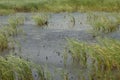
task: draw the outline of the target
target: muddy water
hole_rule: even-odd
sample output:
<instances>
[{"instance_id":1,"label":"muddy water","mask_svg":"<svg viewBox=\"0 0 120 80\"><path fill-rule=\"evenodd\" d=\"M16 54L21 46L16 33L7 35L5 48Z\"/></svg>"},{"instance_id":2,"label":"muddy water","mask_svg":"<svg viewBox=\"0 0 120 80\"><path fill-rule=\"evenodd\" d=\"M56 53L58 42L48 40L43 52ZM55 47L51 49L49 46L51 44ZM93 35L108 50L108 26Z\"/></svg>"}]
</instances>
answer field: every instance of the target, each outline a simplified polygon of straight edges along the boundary
<instances>
[{"instance_id":1,"label":"muddy water","mask_svg":"<svg viewBox=\"0 0 120 80\"><path fill-rule=\"evenodd\" d=\"M16 48L16 51L15 52L19 55L29 60L38 64L44 65L48 65L47 66L50 71L54 76L54 80L63 80L60 76L61 73L59 73L53 72L57 69L59 70L63 69L67 71L70 79L68 80L78 80L76 79L77 73L77 69L73 69L72 65L71 67L71 62L72 62L71 58L68 56L69 57L67 61L67 68L64 67L64 62L63 57L64 51L66 47L67 43L67 40L65 39L73 38L71 39L76 39L80 41L93 42L95 42L94 38L92 36L89 32L89 31L91 28L91 26L87 24L86 17L86 13L79 13L75 12L77 13L70 13L72 14L64 13L55 14L49 13L50 17L48 21L48 25L45 25L42 27L37 26L33 20L32 21L32 16L36 14L28 13L18 13L14 15L19 15L25 16L25 24L21 26L26 34L26 36L24 37L20 36L19 35L17 39L19 40L21 48L21 49L20 53ZM105 36L119 39L120 39L120 31L116 31L118 32L111 33ZM7 20L10 16L0 16L0 24L7 24ZM71 17L68 15L70 15L74 16L75 20L75 25L72 21L71 23ZM35 79L37 80L37 78Z\"/></svg>"}]
</instances>

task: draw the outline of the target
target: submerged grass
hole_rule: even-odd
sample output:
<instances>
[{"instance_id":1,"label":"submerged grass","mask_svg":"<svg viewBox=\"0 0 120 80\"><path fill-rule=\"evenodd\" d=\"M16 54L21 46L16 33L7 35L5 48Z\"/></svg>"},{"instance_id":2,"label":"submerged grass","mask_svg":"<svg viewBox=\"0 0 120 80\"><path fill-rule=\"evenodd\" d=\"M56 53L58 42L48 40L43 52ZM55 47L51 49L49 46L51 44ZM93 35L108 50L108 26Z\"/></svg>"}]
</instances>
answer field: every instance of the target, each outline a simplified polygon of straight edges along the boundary
<instances>
[{"instance_id":1,"label":"submerged grass","mask_svg":"<svg viewBox=\"0 0 120 80\"><path fill-rule=\"evenodd\" d=\"M95 13L97 14L93 13L95 14L91 13L93 14L89 14L87 18L88 23L93 27L92 33L96 36L97 35L104 34L108 33L113 32L119 29L119 27L120 21L118 20L120 20L119 16L120 18L120 15L119 14L115 14L117 15L110 13L112 14L101 14Z\"/></svg>"},{"instance_id":2,"label":"submerged grass","mask_svg":"<svg viewBox=\"0 0 120 80\"><path fill-rule=\"evenodd\" d=\"M34 80L33 73L33 69L36 69L37 71L37 73L39 76L38 80L46 80L44 76L44 72L40 66L32 63L30 62L25 61L27 60L21 59L19 57L11 56L6 56L8 57L3 58L5 57L0 57L0 80Z\"/></svg>"},{"instance_id":3,"label":"submerged grass","mask_svg":"<svg viewBox=\"0 0 120 80\"><path fill-rule=\"evenodd\" d=\"M45 25L49 24L48 23L48 15L46 14L38 14L32 17L36 24L40 26Z\"/></svg>"},{"instance_id":4,"label":"submerged grass","mask_svg":"<svg viewBox=\"0 0 120 80\"><path fill-rule=\"evenodd\" d=\"M70 52L69 54L72 56L73 62L73 64L80 65L84 68L86 68L90 74L89 75L90 80L118 80L120 77L119 78L120 68L120 41L118 40L109 39L105 38L106 39L100 39L98 40L98 44L88 44L72 40L69 40L69 47L68 45Z\"/></svg>"}]
</instances>

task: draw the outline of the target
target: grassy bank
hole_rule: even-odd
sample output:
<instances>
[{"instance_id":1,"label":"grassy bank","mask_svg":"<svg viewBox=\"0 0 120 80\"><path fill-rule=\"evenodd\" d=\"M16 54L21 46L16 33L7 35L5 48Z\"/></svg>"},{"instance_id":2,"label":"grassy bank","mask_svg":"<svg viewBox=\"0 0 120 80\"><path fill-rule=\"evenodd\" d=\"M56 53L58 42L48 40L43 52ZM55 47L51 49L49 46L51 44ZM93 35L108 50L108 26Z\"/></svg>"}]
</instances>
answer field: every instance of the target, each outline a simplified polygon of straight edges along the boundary
<instances>
[{"instance_id":1,"label":"grassy bank","mask_svg":"<svg viewBox=\"0 0 120 80\"><path fill-rule=\"evenodd\" d=\"M19 12L23 11L21 12L25 11L23 12L36 11L47 11L52 12L50 11L54 12L69 11L69 12L80 11L120 11L120 0L19 0L21 1L15 0L0 0L0 11L1 13L5 12L3 13L8 13L7 11L13 12L17 12L21 11Z\"/></svg>"}]
</instances>

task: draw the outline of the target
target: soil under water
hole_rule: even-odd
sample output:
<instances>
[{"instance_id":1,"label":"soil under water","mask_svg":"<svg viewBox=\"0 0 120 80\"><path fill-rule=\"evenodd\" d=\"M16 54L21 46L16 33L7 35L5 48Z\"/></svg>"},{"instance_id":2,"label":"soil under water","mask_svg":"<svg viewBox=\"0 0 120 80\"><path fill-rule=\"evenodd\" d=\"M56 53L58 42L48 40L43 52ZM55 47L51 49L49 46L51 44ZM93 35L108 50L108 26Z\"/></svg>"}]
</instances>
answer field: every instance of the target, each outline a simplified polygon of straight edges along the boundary
<instances>
[{"instance_id":1,"label":"soil under water","mask_svg":"<svg viewBox=\"0 0 120 80\"><path fill-rule=\"evenodd\" d=\"M64 65L63 55L67 44L67 40L65 39L76 39L80 41L86 41L84 42L94 43L95 41L95 40L89 32L92 27L88 24L87 23L87 18L86 13L80 13L77 12L73 13L56 13L58 14L49 13L50 17L48 21L48 25L45 25L41 27L36 25L34 21L32 20L32 16L36 15L35 14L29 13L18 13L13 15L5 16L0 16L0 23L1 25L5 25L9 23L8 22L7 19L11 16L18 15L25 16L25 24L18 27L22 27L26 35L24 37L22 36L18 36L17 39L20 44L21 50L19 51L16 47L15 53L17 53L17 55L21 56L26 59L28 60L44 66L47 65L48 70L50 70L50 73L55 76L54 77L53 80L63 80L60 75L62 73L58 73L54 70L65 70L68 74L70 79L68 80L77 80L76 75L77 77L78 69L79 68L73 68L73 66L71 64L72 60L69 55L67 60L66 67ZM118 31L105 35L107 37L118 39L120 39L120 31ZM71 21L71 17L68 15L70 15L74 16L75 20L75 24ZM34 79L37 80L37 78Z\"/></svg>"}]
</instances>

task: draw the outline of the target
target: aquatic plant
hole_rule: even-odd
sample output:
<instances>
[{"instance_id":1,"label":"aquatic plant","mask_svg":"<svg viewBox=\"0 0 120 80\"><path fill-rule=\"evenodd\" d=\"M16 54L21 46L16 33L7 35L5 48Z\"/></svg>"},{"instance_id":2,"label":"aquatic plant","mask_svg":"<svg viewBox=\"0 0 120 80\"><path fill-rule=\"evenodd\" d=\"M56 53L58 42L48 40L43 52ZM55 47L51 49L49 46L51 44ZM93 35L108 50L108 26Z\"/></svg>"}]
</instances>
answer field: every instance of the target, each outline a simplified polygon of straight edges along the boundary
<instances>
[{"instance_id":1,"label":"aquatic plant","mask_svg":"<svg viewBox=\"0 0 120 80\"><path fill-rule=\"evenodd\" d=\"M13 32L16 31L10 27L6 26L2 26L4 27L1 27L0 32L0 51L4 51L4 50L9 48L9 43L11 43L11 36L12 36L17 32Z\"/></svg>"},{"instance_id":2,"label":"aquatic plant","mask_svg":"<svg viewBox=\"0 0 120 80\"><path fill-rule=\"evenodd\" d=\"M34 16L33 15L33 19L37 25L42 26L43 25L47 25L48 23L48 15L46 14L38 14Z\"/></svg>"},{"instance_id":3,"label":"aquatic plant","mask_svg":"<svg viewBox=\"0 0 120 80\"><path fill-rule=\"evenodd\" d=\"M17 34L17 29L15 29L11 26L3 26L0 31L0 33L5 35L7 37L13 36Z\"/></svg>"},{"instance_id":4,"label":"aquatic plant","mask_svg":"<svg viewBox=\"0 0 120 80\"><path fill-rule=\"evenodd\" d=\"M24 24L25 18L24 17L16 16L14 17L12 17L8 19L9 25L16 27L16 26Z\"/></svg>"},{"instance_id":5,"label":"aquatic plant","mask_svg":"<svg viewBox=\"0 0 120 80\"><path fill-rule=\"evenodd\" d=\"M41 66L39 65L34 64L18 57L16 56L9 56L5 57L0 57L0 80L35 80L33 79L36 77L32 76L36 74L33 74L33 72L35 69L38 75L38 80L46 80L44 76L44 72Z\"/></svg>"},{"instance_id":6,"label":"aquatic plant","mask_svg":"<svg viewBox=\"0 0 120 80\"><path fill-rule=\"evenodd\" d=\"M92 28L92 33L96 36L97 35L104 34L108 33L113 32L119 29L119 23L118 25L119 21L117 20L120 20L114 17L103 14L91 14L89 15L88 15L87 19L88 23L92 26L93 30Z\"/></svg>"},{"instance_id":7,"label":"aquatic plant","mask_svg":"<svg viewBox=\"0 0 120 80\"><path fill-rule=\"evenodd\" d=\"M69 80L69 74L66 69L60 68L56 68L55 73L54 71L55 75L58 74L59 74L60 79L63 80Z\"/></svg>"},{"instance_id":8,"label":"aquatic plant","mask_svg":"<svg viewBox=\"0 0 120 80\"><path fill-rule=\"evenodd\" d=\"M12 41L11 38L12 36L12 40L14 36L18 36L17 35L20 31L21 30L18 26L18 25L23 24L24 20L23 16L22 18L20 17L15 18L17 17L13 18L11 19L10 17L9 22L10 22L9 25L5 26L1 26L0 31L0 51L4 51L5 49L9 49L11 45L8 45L12 42L13 44L13 39ZM13 45L12 44L12 46L13 46Z\"/></svg>"},{"instance_id":9,"label":"aquatic plant","mask_svg":"<svg viewBox=\"0 0 120 80\"><path fill-rule=\"evenodd\" d=\"M69 46L68 44L68 48L70 51L69 55L70 54L73 60L73 64L79 66L79 65L88 70L90 74L89 75L91 79L98 80L98 79L101 80L105 79L108 80L110 79L115 80L119 79L120 77L118 76L120 71L120 60L119 62L120 56L120 41L118 40L109 39L105 38L106 39L100 39L100 37L97 41L99 42L95 44L89 44L81 42L80 42L73 40L68 40Z\"/></svg>"},{"instance_id":10,"label":"aquatic plant","mask_svg":"<svg viewBox=\"0 0 120 80\"><path fill-rule=\"evenodd\" d=\"M16 17L12 17L8 19L9 25L8 24L7 30L11 30L9 31L8 31L10 35L12 34L13 35L17 35L20 31L21 29L17 26L22 25L23 25L25 20L25 17L23 16L14 16Z\"/></svg>"},{"instance_id":11,"label":"aquatic plant","mask_svg":"<svg viewBox=\"0 0 120 80\"><path fill-rule=\"evenodd\" d=\"M8 41L9 43L7 36L5 36L5 35L0 33L0 51L4 51L3 50L8 48Z\"/></svg>"},{"instance_id":12,"label":"aquatic plant","mask_svg":"<svg viewBox=\"0 0 120 80\"><path fill-rule=\"evenodd\" d=\"M117 20L117 24L120 25L120 13L114 13L113 15L116 19Z\"/></svg>"}]
</instances>

